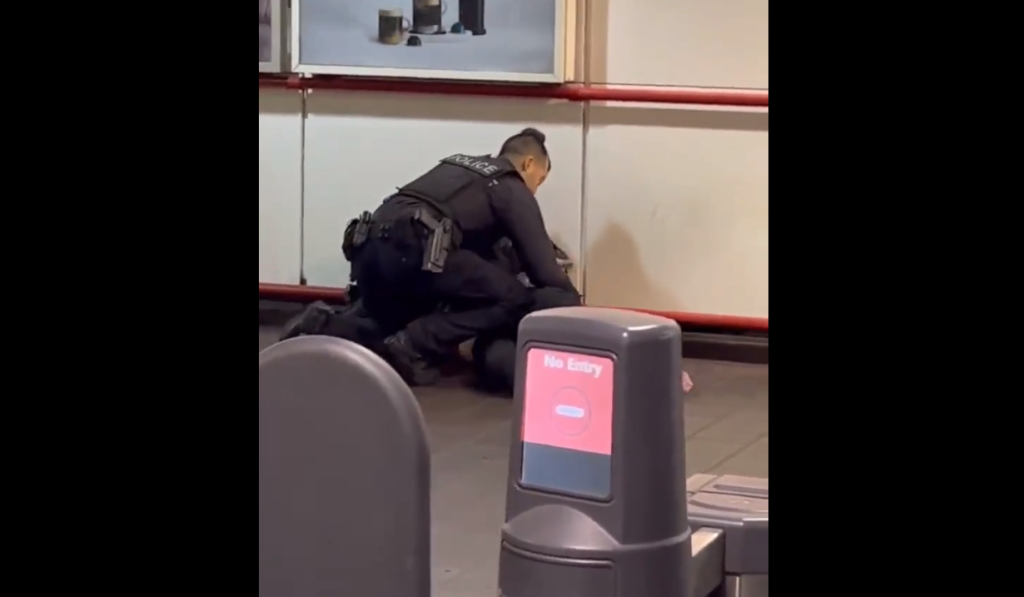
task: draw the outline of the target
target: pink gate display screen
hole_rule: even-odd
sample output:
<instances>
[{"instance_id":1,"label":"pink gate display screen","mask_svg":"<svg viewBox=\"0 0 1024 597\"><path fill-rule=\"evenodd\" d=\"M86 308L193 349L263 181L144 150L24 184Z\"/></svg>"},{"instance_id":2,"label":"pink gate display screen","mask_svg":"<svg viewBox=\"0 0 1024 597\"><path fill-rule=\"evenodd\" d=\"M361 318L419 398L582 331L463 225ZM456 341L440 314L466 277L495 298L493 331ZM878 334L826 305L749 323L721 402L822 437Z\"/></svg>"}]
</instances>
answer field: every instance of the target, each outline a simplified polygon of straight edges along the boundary
<instances>
[{"instance_id":1,"label":"pink gate display screen","mask_svg":"<svg viewBox=\"0 0 1024 597\"><path fill-rule=\"evenodd\" d=\"M615 361L610 358L538 348L528 350L524 397L523 458L520 482L524 488L561 493L580 498L607 500L612 497L612 477L613 419L615 384Z\"/></svg>"},{"instance_id":2,"label":"pink gate display screen","mask_svg":"<svg viewBox=\"0 0 1024 597\"><path fill-rule=\"evenodd\" d=\"M611 457L613 436L613 413L615 381L615 361L609 358L562 352L546 349L534 348L529 350L525 386L523 439L525 443Z\"/></svg>"}]
</instances>

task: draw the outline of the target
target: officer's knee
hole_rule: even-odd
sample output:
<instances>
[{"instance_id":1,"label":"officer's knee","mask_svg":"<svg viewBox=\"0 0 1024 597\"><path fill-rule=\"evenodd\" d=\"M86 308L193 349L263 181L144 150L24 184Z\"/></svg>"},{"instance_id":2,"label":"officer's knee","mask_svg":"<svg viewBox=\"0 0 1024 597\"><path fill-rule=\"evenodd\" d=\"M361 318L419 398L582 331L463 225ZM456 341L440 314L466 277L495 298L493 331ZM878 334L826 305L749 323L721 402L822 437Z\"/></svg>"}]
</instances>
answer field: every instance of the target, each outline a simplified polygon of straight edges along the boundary
<instances>
[{"instance_id":1,"label":"officer's knee","mask_svg":"<svg viewBox=\"0 0 1024 597\"><path fill-rule=\"evenodd\" d=\"M582 306L582 299L575 293L556 288L546 288L534 291L533 300L533 311L540 311L559 308L577 307Z\"/></svg>"}]
</instances>

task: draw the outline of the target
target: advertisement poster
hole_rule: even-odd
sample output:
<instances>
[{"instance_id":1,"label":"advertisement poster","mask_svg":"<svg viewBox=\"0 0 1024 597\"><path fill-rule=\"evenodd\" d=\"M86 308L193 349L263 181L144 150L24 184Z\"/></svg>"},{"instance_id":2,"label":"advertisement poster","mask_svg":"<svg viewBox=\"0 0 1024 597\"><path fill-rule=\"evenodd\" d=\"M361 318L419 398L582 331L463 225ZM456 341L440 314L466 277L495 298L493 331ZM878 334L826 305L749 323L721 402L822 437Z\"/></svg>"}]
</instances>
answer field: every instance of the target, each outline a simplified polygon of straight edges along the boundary
<instances>
[{"instance_id":1,"label":"advertisement poster","mask_svg":"<svg viewBox=\"0 0 1024 597\"><path fill-rule=\"evenodd\" d=\"M292 44L293 70L305 74L550 83L564 83L566 30L568 18L565 0L293 0Z\"/></svg>"},{"instance_id":2,"label":"advertisement poster","mask_svg":"<svg viewBox=\"0 0 1024 597\"><path fill-rule=\"evenodd\" d=\"M281 57L283 46L282 29L283 25L282 0L259 0L259 73L273 73L282 71Z\"/></svg>"}]
</instances>

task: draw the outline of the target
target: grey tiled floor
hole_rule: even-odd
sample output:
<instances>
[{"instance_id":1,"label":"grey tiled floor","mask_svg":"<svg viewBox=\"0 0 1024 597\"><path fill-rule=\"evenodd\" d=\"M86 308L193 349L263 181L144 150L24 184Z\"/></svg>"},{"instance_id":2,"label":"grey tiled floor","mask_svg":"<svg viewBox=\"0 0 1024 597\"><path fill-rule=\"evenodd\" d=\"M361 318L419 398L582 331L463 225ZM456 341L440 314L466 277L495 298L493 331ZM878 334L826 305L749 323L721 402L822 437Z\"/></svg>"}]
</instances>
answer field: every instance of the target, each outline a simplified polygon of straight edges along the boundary
<instances>
[{"instance_id":1,"label":"grey tiled floor","mask_svg":"<svg viewBox=\"0 0 1024 597\"><path fill-rule=\"evenodd\" d=\"M471 597L496 593L498 531L503 520L505 486L508 469L511 405L505 401L482 397L453 382L442 387L417 392L431 432L433 458L435 595L439 597ZM769 476L769 372L768 367L694 361L686 364L698 387L687 399L688 473L716 473L763 477ZM260 349L272 342L272 333L260 329Z\"/></svg>"}]
</instances>

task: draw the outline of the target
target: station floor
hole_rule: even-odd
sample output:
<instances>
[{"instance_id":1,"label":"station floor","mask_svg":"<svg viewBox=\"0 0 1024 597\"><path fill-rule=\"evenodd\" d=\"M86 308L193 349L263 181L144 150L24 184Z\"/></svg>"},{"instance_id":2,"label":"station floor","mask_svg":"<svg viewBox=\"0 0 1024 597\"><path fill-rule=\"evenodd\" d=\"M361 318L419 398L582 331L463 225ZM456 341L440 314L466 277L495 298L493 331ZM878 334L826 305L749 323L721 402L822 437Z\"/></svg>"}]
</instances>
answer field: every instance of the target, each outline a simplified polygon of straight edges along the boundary
<instances>
[{"instance_id":1,"label":"station floor","mask_svg":"<svg viewBox=\"0 0 1024 597\"><path fill-rule=\"evenodd\" d=\"M436 597L476 597L496 594L497 560L500 527L503 523L510 431L511 403L479 395L455 381L443 386L418 392L431 434L433 460L434 576ZM687 399L688 473L732 474L767 478L769 474L769 367L697 361L685 363L698 388ZM274 330L260 328L260 351L274 341Z\"/></svg>"}]
</instances>

